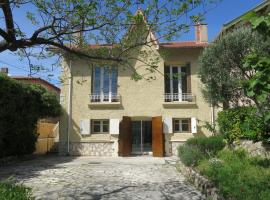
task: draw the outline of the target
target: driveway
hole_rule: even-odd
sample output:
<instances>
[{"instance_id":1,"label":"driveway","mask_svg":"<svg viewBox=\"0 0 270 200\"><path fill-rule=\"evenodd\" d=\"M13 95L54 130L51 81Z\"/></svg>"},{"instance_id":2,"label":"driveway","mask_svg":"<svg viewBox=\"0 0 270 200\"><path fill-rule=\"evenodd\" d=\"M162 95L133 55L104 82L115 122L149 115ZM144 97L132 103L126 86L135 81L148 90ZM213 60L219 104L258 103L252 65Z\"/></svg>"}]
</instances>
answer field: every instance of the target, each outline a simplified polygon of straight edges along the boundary
<instances>
[{"instance_id":1,"label":"driveway","mask_svg":"<svg viewBox=\"0 0 270 200\"><path fill-rule=\"evenodd\" d=\"M36 199L97 199L113 199L117 200L124 199L130 200L135 199L140 199L144 200L149 199L154 200L165 199L188 200L193 200L206 199L196 189L185 181L183 175L176 171L175 166L166 163L164 158L142 157L115 158L79 157L69 157L48 156L22 162L18 164L0 168L0 175L1 179L12 176L15 180L33 188L33 193Z\"/></svg>"}]
</instances>

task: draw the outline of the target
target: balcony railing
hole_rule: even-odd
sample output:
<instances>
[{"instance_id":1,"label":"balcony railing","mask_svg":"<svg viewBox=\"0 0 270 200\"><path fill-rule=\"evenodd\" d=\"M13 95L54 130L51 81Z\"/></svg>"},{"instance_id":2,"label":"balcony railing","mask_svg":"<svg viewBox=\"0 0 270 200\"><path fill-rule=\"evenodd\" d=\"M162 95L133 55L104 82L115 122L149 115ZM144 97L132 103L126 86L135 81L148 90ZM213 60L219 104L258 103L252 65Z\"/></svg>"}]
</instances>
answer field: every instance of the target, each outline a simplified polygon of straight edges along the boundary
<instances>
[{"instance_id":1,"label":"balcony railing","mask_svg":"<svg viewBox=\"0 0 270 200\"><path fill-rule=\"evenodd\" d=\"M196 100L196 99L195 95L194 95L190 93L184 93L180 94L176 93L165 93L164 96L164 101L167 102L184 102L182 101L191 102L195 102Z\"/></svg>"},{"instance_id":2,"label":"balcony railing","mask_svg":"<svg viewBox=\"0 0 270 200\"><path fill-rule=\"evenodd\" d=\"M116 102L120 102L120 100L121 96L117 94L113 93L109 93L107 94L90 94L90 101L93 102L107 103Z\"/></svg>"}]
</instances>

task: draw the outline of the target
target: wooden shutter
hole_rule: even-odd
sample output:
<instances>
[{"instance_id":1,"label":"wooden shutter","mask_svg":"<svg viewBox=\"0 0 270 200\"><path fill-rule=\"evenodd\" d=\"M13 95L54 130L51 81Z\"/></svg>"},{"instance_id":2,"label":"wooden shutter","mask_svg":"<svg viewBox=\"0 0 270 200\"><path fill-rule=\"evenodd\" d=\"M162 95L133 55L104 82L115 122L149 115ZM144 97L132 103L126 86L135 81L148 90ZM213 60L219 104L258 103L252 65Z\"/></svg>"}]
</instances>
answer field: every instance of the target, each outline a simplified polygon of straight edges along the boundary
<instances>
[{"instance_id":1,"label":"wooden shutter","mask_svg":"<svg viewBox=\"0 0 270 200\"><path fill-rule=\"evenodd\" d=\"M166 133L173 133L172 125L173 125L172 121L172 117L165 117L163 123L163 132Z\"/></svg>"},{"instance_id":2,"label":"wooden shutter","mask_svg":"<svg viewBox=\"0 0 270 200\"><path fill-rule=\"evenodd\" d=\"M162 117L160 116L156 117L153 117L152 120L152 146L153 156L156 157L163 157L164 155L164 138L162 122Z\"/></svg>"},{"instance_id":3,"label":"wooden shutter","mask_svg":"<svg viewBox=\"0 0 270 200\"><path fill-rule=\"evenodd\" d=\"M110 126L109 131L110 129L110 134L114 134L118 135L119 133L119 126L120 120L118 119L110 119L110 123L109 121Z\"/></svg>"},{"instance_id":4,"label":"wooden shutter","mask_svg":"<svg viewBox=\"0 0 270 200\"><path fill-rule=\"evenodd\" d=\"M81 135L89 135L91 132L91 120L89 119L84 119L80 120L80 131Z\"/></svg>"},{"instance_id":5,"label":"wooden shutter","mask_svg":"<svg viewBox=\"0 0 270 200\"><path fill-rule=\"evenodd\" d=\"M187 76L186 81L187 79L187 93L191 93L191 66L189 63L186 67L186 72Z\"/></svg>"},{"instance_id":6,"label":"wooden shutter","mask_svg":"<svg viewBox=\"0 0 270 200\"><path fill-rule=\"evenodd\" d=\"M192 134L197 133L197 119L194 117L192 117L191 120L191 132L194 133Z\"/></svg>"},{"instance_id":7,"label":"wooden shutter","mask_svg":"<svg viewBox=\"0 0 270 200\"><path fill-rule=\"evenodd\" d=\"M119 144L119 153L118 151L119 156L128 156L130 155L132 150L132 146L131 123L131 118L129 117L123 116L123 118L120 124Z\"/></svg>"}]
</instances>

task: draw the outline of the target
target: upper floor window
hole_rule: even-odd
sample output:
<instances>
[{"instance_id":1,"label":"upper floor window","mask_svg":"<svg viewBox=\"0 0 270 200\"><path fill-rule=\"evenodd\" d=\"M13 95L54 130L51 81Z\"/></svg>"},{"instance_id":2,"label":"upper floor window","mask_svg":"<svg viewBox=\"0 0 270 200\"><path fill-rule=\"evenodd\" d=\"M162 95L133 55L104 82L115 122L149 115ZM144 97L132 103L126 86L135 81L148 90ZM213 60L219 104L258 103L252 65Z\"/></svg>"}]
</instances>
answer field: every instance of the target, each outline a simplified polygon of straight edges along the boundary
<instances>
[{"instance_id":1,"label":"upper floor window","mask_svg":"<svg viewBox=\"0 0 270 200\"><path fill-rule=\"evenodd\" d=\"M117 100L117 82L118 72L116 67L99 67L97 66L93 68L92 79L92 88L91 101L98 102L112 102Z\"/></svg>"},{"instance_id":2,"label":"upper floor window","mask_svg":"<svg viewBox=\"0 0 270 200\"><path fill-rule=\"evenodd\" d=\"M164 73L165 87L165 100L166 102L171 101L192 101L192 97L190 89L190 66L188 65L186 66L165 66L164 70L165 74Z\"/></svg>"}]
</instances>

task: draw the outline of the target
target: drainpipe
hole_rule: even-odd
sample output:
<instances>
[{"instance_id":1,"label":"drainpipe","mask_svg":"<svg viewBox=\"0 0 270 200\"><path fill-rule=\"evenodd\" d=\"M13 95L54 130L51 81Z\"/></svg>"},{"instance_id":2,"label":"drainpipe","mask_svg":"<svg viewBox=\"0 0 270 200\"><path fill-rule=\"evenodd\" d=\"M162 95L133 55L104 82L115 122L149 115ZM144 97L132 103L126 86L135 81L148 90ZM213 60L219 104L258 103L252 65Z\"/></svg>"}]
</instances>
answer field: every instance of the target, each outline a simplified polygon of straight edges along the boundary
<instances>
[{"instance_id":1,"label":"drainpipe","mask_svg":"<svg viewBox=\"0 0 270 200\"><path fill-rule=\"evenodd\" d=\"M215 107L212 103L211 108L211 122L212 126L215 126Z\"/></svg>"},{"instance_id":2,"label":"drainpipe","mask_svg":"<svg viewBox=\"0 0 270 200\"><path fill-rule=\"evenodd\" d=\"M70 71L69 86L68 109L68 122L67 139L67 153L69 156L70 150L70 134L71 130L72 116L72 92L73 84L72 69L72 65L71 58L69 58L69 69Z\"/></svg>"}]
</instances>

